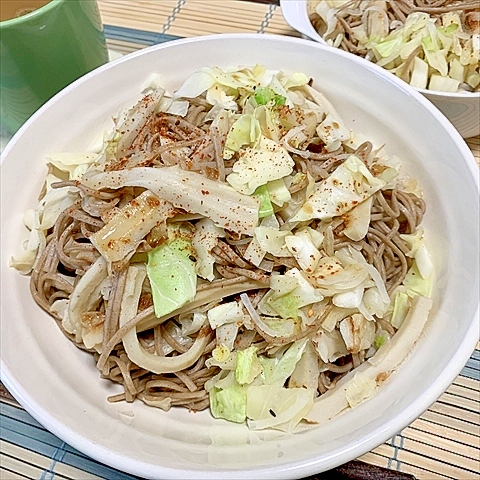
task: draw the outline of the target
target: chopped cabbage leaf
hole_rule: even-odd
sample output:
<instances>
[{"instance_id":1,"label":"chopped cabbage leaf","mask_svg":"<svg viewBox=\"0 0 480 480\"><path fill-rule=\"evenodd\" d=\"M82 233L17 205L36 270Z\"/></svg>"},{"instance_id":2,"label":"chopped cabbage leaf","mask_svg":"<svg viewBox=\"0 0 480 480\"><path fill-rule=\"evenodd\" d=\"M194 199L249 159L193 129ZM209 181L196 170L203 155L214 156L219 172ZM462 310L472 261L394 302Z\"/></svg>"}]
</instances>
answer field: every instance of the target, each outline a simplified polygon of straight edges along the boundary
<instances>
[{"instance_id":1,"label":"chopped cabbage leaf","mask_svg":"<svg viewBox=\"0 0 480 480\"><path fill-rule=\"evenodd\" d=\"M265 298L265 302L259 307L260 311L264 312L265 314L278 315L284 319L298 319L299 309L298 299L293 295L291 293L280 296L276 296L272 291L272 294ZM269 306L271 310L268 309Z\"/></svg>"},{"instance_id":2,"label":"chopped cabbage leaf","mask_svg":"<svg viewBox=\"0 0 480 480\"><path fill-rule=\"evenodd\" d=\"M214 418L221 418L238 423L242 423L246 420L247 400L247 389L240 385L234 384L226 388L221 389L214 387L209 391L210 405L210 409Z\"/></svg>"},{"instance_id":3,"label":"chopped cabbage leaf","mask_svg":"<svg viewBox=\"0 0 480 480\"><path fill-rule=\"evenodd\" d=\"M322 257L316 270L313 275L316 285L325 296L331 296L351 291L356 288L360 287L357 293L361 291L363 282L368 278L368 272L364 265L360 263L354 263L342 264L338 257L338 250L335 257ZM349 298L337 297L338 306ZM353 301L358 302L358 297L352 296Z\"/></svg>"},{"instance_id":4,"label":"chopped cabbage leaf","mask_svg":"<svg viewBox=\"0 0 480 480\"><path fill-rule=\"evenodd\" d=\"M374 345L375 349L378 350L388 339L386 335L379 335L375 338Z\"/></svg>"},{"instance_id":5,"label":"chopped cabbage leaf","mask_svg":"<svg viewBox=\"0 0 480 480\"><path fill-rule=\"evenodd\" d=\"M358 286L348 291L335 294L332 299L332 302L335 306L348 309L349 308L358 308L362 301L364 291L364 287L362 285L358 285Z\"/></svg>"},{"instance_id":6,"label":"chopped cabbage leaf","mask_svg":"<svg viewBox=\"0 0 480 480\"><path fill-rule=\"evenodd\" d=\"M254 238L263 252L272 254L278 257L289 257L291 254L286 247L285 240L286 236L291 234L289 231L280 231L278 227L270 227L262 225L254 229Z\"/></svg>"},{"instance_id":7,"label":"chopped cabbage leaf","mask_svg":"<svg viewBox=\"0 0 480 480\"><path fill-rule=\"evenodd\" d=\"M215 307L210 309L207 313L208 318L211 328L215 329L223 325L228 323L239 322L243 321L244 314L240 303L236 301L231 301L233 302L223 303Z\"/></svg>"},{"instance_id":8,"label":"chopped cabbage leaf","mask_svg":"<svg viewBox=\"0 0 480 480\"><path fill-rule=\"evenodd\" d=\"M226 361L229 357L231 353L231 349L226 346L225 344L221 343L220 343L213 349L212 354L213 359L220 363L222 363Z\"/></svg>"},{"instance_id":9,"label":"chopped cabbage leaf","mask_svg":"<svg viewBox=\"0 0 480 480\"><path fill-rule=\"evenodd\" d=\"M328 332L333 331L337 326L340 321L357 311L357 309L348 309L342 308L335 306L333 307L325 318L322 324L322 329Z\"/></svg>"},{"instance_id":10,"label":"chopped cabbage leaf","mask_svg":"<svg viewBox=\"0 0 480 480\"><path fill-rule=\"evenodd\" d=\"M339 149L342 143L350 139L350 132L339 119L340 118L330 113L328 113L325 119L317 126L316 131L320 138L324 141L326 150L332 152Z\"/></svg>"},{"instance_id":11,"label":"chopped cabbage leaf","mask_svg":"<svg viewBox=\"0 0 480 480\"><path fill-rule=\"evenodd\" d=\"M271 428L287 432L291 432L312 408L314 400L315 390L303 388L284 388L277 385L263 385L259 386L249 386L247 389L247 405L246 414L248 418L247 421L249 428L256 430Z\"/></svg>"},{"instance_id":12,"label":"chopped cabbage leaf","mask_svg":"<svg viewBox=\"0 0 480 480\"><path fill-rule=\"evenodd\" d=\"M294 222L316 219L328 219L345 214L357 205L367 199L387 184L386 182L373 176L359 157L351 155L343 164L336 168L334 172L326 179L321 182L316 184L314 192L310 196L301 208L290 220Z\"/></svg>"},{"instance_id":13,"label":"chopped cabbage leaf","mask_svg":"<svg viewBox=\"0 0 480 480\"><path fill-rule=\"evenodd\" d=\"M429 278L433 271L433 265L425 242L423 229L419 227L414 234L400 234L400 236L406 243L410 250L406 255L415 259L419 272L424 279Z\"/></svg>"},{"instance_id":14,"label":"chopped cabbage leaf","mask_svg":"<svg viewBox=\"0 0 480 480\"><path fill-rule=\"evenodd\" d=\"M206 101L212 105L221 107L226 110L231 110L236 111L238 108L234 95L229 95L226 93L226 89L218 85L214 85L214 86L208 89L206 96Z\"/></svg>"},{"instance_id":15,"label":"chopped cabbage leaf","mask_svg":"<svg viewBox=\"0 0 480 480\"><path fill-rule=\"evenodd\" d=\"M383 317L387 310L390 305L390 300L389 302L385 302L377 287L372 287L365 290L362 300L361 313L369 320L373 320L373 316L375 315L379 318L383 318Z\"/></svg>"},{"instance_id":16,"label":"chopped cabbage leaf","mask_svg":"<svg viewBox=\"0 0 480 480\"><path fill-rule=\"evenodd\" d=\"M363 315L356 313L344 319L340 322L340 332L347 348L350 352L356 354L363 350L368 350L375 340L376 327L374 322L367 320Z\"/></svg>"},{"instance_id":17,"label":"chopped cabbage leaf","mask_svg":"<svg viewBox=\"0 0 480 480\"><path fill-rule=\"evenodd\" d=\"M415 261L410 268L402 284L407 288L407 294L411 297L417 295L421 295L425 297L430 297L431 295L433 285L433 281L432 277L433 275L428 278L424 278L420 273L416 263Z\"/></svg>"},{"instance_id":18,"label":"chopped cabbage leaf","mask_svg":"<svg viewBox=\"0 0 480 480\"><path fill-rule=\"evenodd\" d=\"M280 179L292 173L294 164L295 164L286 149L277 143L263 136L262 135L256 148L247 148L239 152L240 157L234 164L232 168L232 172L227 176L226 180L234 189L243 194L250 195L260 186L266 184L270 181Z\"/></svg>"},{"instance_id":19,"label":"chopped cabbage leaf","mask_svg":"<svg viewBox=\"0 0 480 480\"><path fill-rule=\"evenodd\" d=\"M285 319L289 318L298 319L299 308L322 301L324 297L321 292L313 287L303 273L295 268L289 270L283 275L273 275L271 278L270 289L259 303L258 308L260 312L266 315L278 315Z\"/></svg>"},{"instance_id":20,"label":"chopped cabbage leaf","mask_svg":"<svg viewBox=\"0 0 480 480\"><path fill-rule=\"evenodd\" d=\"M196 293L197 277L195 269L195 263L189 258L192 254L191 237L179 228L176 228L176 237L172 240L157 247L148 252L147 274L151 284L155 315L159 318L179 308L194 299Z\"/></svg>"},{"instance_id":21,"label":"chopped cabbage leaf","mask_svg":"<svg viewBox=\"0 0 480 480\"><path fill-rule=\"evenodd\" d=\"M353 241L360 241L365 237L369 228L371 209L373 201L373 195L366 200L362 202L348 212L344 213L344 226L345 224L344 234Z\"/></svg>"},{"instance_id":22,"label":"chopped cabbage leaf","mask_svg":"<svg viewBox=\"0 0 480 480\"><path fill-rule=\"evenodd\" d=\"M287 235L285 238L285 244L292 255L297 261L302 270L308 273L313 273L319 264L321 257L320 252L314 242L313 237L317 240L318 239L318 232L310 228L306 229L302 229L298 231L293 235ZM321 236L323 242L323 235L319 234Z\"/></svg>"},{"instance_id":23,"label":"chopped cabbage leaf","mask_svg":"<svg viewBox=\"0 0 480 480\"><path fill-rule=\"evenodd\" d=\"M265 87L260 87L255 89L254 98L258 105L266 105L270 103L275 106L280 105L284 105L286 101L286 97L276 94L271 88Z\"/></svg>"},{"instance_id":24,"label":"chopped cabbage leaf","mask_svg":"<svg viewBox=\"0 0 480 480\"><path fill-rule=\"evenodd\" d=\"M457 92L459 89L460 81L449 77L445 75L439 75L435 74L430 77L429 88L431 90L447 92Z\"/></svg>"},{"instance_id":25,"label":"chopped cabbage leaf","mask_svg":"<svg viewBox=\"0 0 480 480\"><path fill-rule=\"evenodd\" d=\"M48 174L45 182L46 194L40 201L35 209L31 209L26 212L23 219L25 225L30 232L29 238L22 246L22 251L18 254L11 258L9 264L23 274L29 274L33 267L36 257L44 250L46 243L46 233L56 222L61 212L75 203L79 198L78 189L70 187L52 188L52 184L62 180L52 174Z\"/></svg>"},{"instance_id":26,"label":"chopped cabbage leaf","mask_svg":"<svg viewBox=\"0 0 480 480\"><path fill-rule=\"evenodd\" d=\"M283 386L288 378L292 375L306 348L308 339L304 338L293 343L283 354L272 370L271 373L267 379L265 379L265 384Z\"/></svg>"},{"instance_id":27,"label":"chopped cabbage leaf","mask_svg":"<svg viewBox=\"0 0 480 480\"><path fill-rule=\"evenodd\" d=\"M428 63L418 57L415 57L413 65L413 68L410 81L410 85L416 88L424 89L427 88L428 80L428 76L429 68Z\"/></svg>"},{"instance_id":28,"label":"chopped cabbage leaf","mask_svg":"<svg viewBox=\"0 0 480 480\"><path fill-rule=\"evenodd\" d=\"M326 363L331 363L341 357L348 355L349 353L341 334L337 329L330 332L319 330L313 339L313 342L318 353L322 361Z\"/></svg>"},{"instance_id":29,"label":"chopped cabbage leaf","mask_svg":"<svg viewBox=\"0 0 480 480\"><path fill-rule=\"evenodd\" d=\"M274 214L274 211L269 192L266 185L262 185L255 190L254 195L260 200L259 213L259 218L269 217Z\"/></svg>"},{"instance_id":30,"label":"chopped cabbage leaf","mask_svg":"<svg viewBox=\"0 0 480 480\"><path fill-rule=\"evenodd\" d=\"M217 344L223 345L229 349L229 350L233 350L235 341L239 330L239 321L234 323L228 323L218 327L215 331Z\"/></svg>"},{"instance_id":31,"label":"chopped cabbage leaf","mask_svg":"<svg viewBox=\"0 0 480 480\"><path fill-rule=\"evenodd\" d=\"M291 200L291 195L287 187L286 187L284 179L276 179L278 180L269 181L266 185L269 195L271 202L276 205L280 207L287 203Z\"/></svg>"},{"instance_id":32,"label":"chopped cabbage leaf","mask_svg":"<svg viewBox=\"0 0 480 480\"><path fill-rule=\"evenodd\" d=\"M237 351L230 352L229 349L224 346L218 345L212 352L212 357L207 359L205 363L208 368L215 366L227 371L235 371L236 363ZM216 386L216 381L212 383ZM213 356L213 352L215 352L215 356ZM223 379L225 377L218 377L221 378Z\"/></svg>"},{"instance_id":33,"label":"chopped cabbage leaf","mask_svg":"<svg viewBox=\"0 0 480 480\"><path fill-rule=\"evenodd\" d=\"M215 257L211 254L212 250L217 244L218 238L226 236L224 230L216 226L213 221L207 218L205 218L198 221L195 225L195 233L192 240L192 245L195 250L196 261L195 268L197 275L207 280L211 281L215 279L214 269Z\"/></svg>"},{"instance_id":34,"label":"chopped cabbage leaf","mask_svg":"<svg viewBox=\"0 0 480 480\"><path fill-rule=\"evenodd\" d=\"M288 388L307 388L316 390L318 388L319 366L319 357L314 347L312 342L308 340L302 355L300 359L297 363L293 372L288 382Z\"/></svg>"},{"instance_id":35,"label":"chopped cabbage leaf","mask_svg":"<svg viewBox=\"0 0 480 480\"><path fill-rule=\"evenodd\" d=\"M81 180L83 175L90 165L92 165L98 157L98 155L94 153L84 152L58 152L60 153L51 154L47 157L47 161L57 168L59 170L68 174L68 180Z\"/></svg>"},{"instance_id":36,"label":"chopped cabbage leaf","mask_svg":"<svg viewBox=\"0 0 480 480\"><path fill-rule=\"evenodd\" d=\"M391 320L391 324L397 329L401 326L403 322L406 317L410 307L410 299L407 293L399 291L396 295L394 300L393 311Z\"/></svg>"},{"instance_id":37,"label":"chopped cabbage leaf","mask_svg":"<svg viewBox=\"0 0 480 480\"><path fill-rule=\"evenodd\" d=\"M253 345L243 350L237 350L237 361L235 371L235 379L240 385L249 384L262 372L263 368L257 356L257 347Z\"/></svg>"},{"instance_id":38,"label":"chopped cabbage leaf","mask_svg":"<svg viewBox=\"0 0 480 480\"><path fill-rule=\"evenodd\" d=\"M240 116L233 124L230 128L226 138L223 156L227 160L233 157L234 153L239 151L243 146L247 146L251 147L255 146L260 138L261 132L259 121L252 114L246 114Z\"/></svg>"}]
</instances>

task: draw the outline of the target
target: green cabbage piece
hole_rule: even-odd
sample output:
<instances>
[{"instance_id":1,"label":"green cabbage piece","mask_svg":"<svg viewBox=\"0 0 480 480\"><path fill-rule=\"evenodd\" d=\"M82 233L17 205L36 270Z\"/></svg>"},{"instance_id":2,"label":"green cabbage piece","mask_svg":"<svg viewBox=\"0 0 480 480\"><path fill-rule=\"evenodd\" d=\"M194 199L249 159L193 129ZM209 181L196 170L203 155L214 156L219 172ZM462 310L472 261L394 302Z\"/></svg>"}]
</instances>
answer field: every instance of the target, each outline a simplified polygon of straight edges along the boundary
<instances>
[{"instance_id":1,"label":"green cabbage piece","mask_svg":"<svg viewBox=\"0 0 480 480\"><path fill-rule=\"evenodd\" d=\"M291 201L291 195L287 187L283 178L268 182L266 185L269 195L271 202L281 207L287 202Z\"/></svg>"},{"instance_id":2,"label":"green cabbage piece","mask_svg":"<svg viewBox=\"0 0 480 480\"><path fill-rule=\"evenodd\" d=\"M285 319L291 318L298 319L298 312L299 308L315 303L320 302L324 298L319 289L315 289L297 268L292 268L283 275L276 275L271 277L271 289L261 300L258 306L261 313L268 315L278 315Z\"/></svg>"},{"instance_id":3,"label":"green cabbage piece","mask_svg":"<svg viewBox=\"0 0 480 480\"><path fill-rule=\"evenodd\" d=\"M305 350L308 340L306 337L291 344L291 346L287 349L273 369L267 380L265 380L265 384L273 385L284 386L285 382L293 373L297 364L301 358Z\"/></svg>"},{"instance_id":4,"label":"green cabbage piece","mask_svg":"<svg viewBox=\"0 0 480 480\"><path fill-rule=\"evenodd\" d=\"M283 105L286 103L286 99L284 96L276 94L271 88L265 87L260 87L255 90L254 98L258 105L266 105L271 102L274 106Z\"/></svg>"},{"instance_id":5,"label":"green cabbage piece","mask_svg":"<svg viewBox=\"0 0 480 480\"><path fill-rule=\"evenodd\" d=\"M407 273L407 274L402 284L407 288L407 294L411 297L419 295L429 298L431 296L432 286L432 276L427 278L423 278L417 266L415 261Z\"/></svg>"},{"instance_id":6,"label":"green cabbage piece","mask_svg":"<svg viewBox=\"0 0 480 480\"><path fill-rule=\"evenodd\" d=\"M246 420L247 398L247 391L245 387L237 384L234 384L224 389L220 389L214 386L209 392L210 404L210 409L212 414L216 419L221 418L238 423L242 423Z\"/></svg>"},{"instance_id":7,"label":"green cabbage piece","mask_svg":"<svg viewBox=\"0 0 480 480\"><path fill-rule=\"evenodd\" d=\"M52 188L51 185L62 180L52 174L48 174L45 183L46 194L40 201L35 209L31 209L26 212L23 219L25 225L30 231L29 240L23 244L20 252L10 259L9 265L23 274L30 274L38 254L45 249L47 232L55 223L62 212L73 204L79 199L79 193L70 187Z\"/></svg>"},{"instance_id":8,"label":"green cabbage piece","mask_svg":"<svg viewBox=\"0 0 480 480\"><path fill-rule=\"evenodd\" d=\"M278 297L273 297L273 296L268 299L268 304L275 312L278 315L285 319L291 318L295 319L298 318L298 313L299 305L298 298L291 293L289 293Z\"/></svg>"},{"instance_id":9,"label":"green cabbage piece","mask_svg":"<svg viewBox=\"0 0 480 480\"><path fill-rule=\"evenodd\" d=\"M151 285L155 314L158 318L177 309L194 299L196 292L197 277L195 269L195 262L191 260L192 251L190 238L184 234L181 229L176 229L177 235L171 240L165 243L148 252L147 273Z\"/></svg>"},{"instance_id":10,"label":"green cabbage piece","mask_svg":"<svg viewBox=\"0 0 480 480\"><path fill-rule=\"evenodd\" d=\"M240 385L249 384L262 372L263 368L257 356L257 348L253 345L243 350L237 350L237 360L235 372L235 379Z\"/></svg>"},{"instance_id":11,"label":"green cabbage piece","mask_svg":"<svg viewBox=\"0 0 480 480\"><path fill-rule=\"evenodd\" d=\"M274 214L274 211L267 186L266 185L262 185L255 190L254 195L260 200L259 213L259 218L262 218L270 216Z\"/></svg>"},{"instance_id":12,"label":"green cabbage piece","mask_svg":"<svg viewBox=\"0 0 480 480\"><path fill-rule=\"evenodd\" d=\"M261 134L261 131L259 122L252 114L246 114L239 117L230 128L226 140L224 150L224 158L229 159L232 157L235 152L239 151L242 146L253 146L258 140Z\"/></svg>"},{"instance_id":13,"label":"green cabbage piece","mask_svg":"<svg viewBox=\"0 0 480 480\"><path fill-rule=\"evenodd\" d=\"M376 337L374 342L374 346L377 350L384 344L387 339L388 338L384 335L380 335Z\"/></svg>"},{"instance_id":14,"label":"green cabbage piece","mask_svg":"<svg viewBox=\"0 0 480 480\"><path fill-rule=\"evenodd\" d=\"M410 300L408 295L404 292L401 291L396 294L394 302L393 311L391 320L391 324L396 328L400 327L408 312L410 307Z\"/></svg>"}]
</instances>

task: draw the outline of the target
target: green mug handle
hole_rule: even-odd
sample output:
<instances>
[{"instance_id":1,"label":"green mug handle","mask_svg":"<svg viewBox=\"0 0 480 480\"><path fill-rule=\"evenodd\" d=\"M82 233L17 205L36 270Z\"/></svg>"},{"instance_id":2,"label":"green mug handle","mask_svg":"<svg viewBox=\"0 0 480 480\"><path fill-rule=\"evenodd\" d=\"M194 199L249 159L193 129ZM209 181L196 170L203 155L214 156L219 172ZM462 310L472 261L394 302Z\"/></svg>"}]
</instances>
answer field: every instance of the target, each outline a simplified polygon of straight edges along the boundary
<instances>
[{"instance_id":1,"label":"green mug handle","mask_svg":"<svg viewBox=\"0 0 480 480\"><path fill-rule=\"evenodd\" d=\"M23 16L0 22L0 110L2 127L13 133L44 103L63 88L83 75L108 61L108 53L102 24L96 0L52 0L46 5Z\"/></svg>"}]
</instances>

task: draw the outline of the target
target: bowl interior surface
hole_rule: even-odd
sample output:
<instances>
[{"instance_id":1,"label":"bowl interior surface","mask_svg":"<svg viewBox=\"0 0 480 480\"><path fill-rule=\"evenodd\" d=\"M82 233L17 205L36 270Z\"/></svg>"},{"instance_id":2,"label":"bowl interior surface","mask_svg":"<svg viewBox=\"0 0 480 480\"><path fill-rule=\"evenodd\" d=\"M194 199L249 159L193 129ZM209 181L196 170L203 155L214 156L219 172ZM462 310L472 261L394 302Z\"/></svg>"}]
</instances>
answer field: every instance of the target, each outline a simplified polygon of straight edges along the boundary
<instances>
[{"instance_id":1,"label":"bowl interior surface","mask_svg":"<svg viewBox=\"0 0 480 480\"><path fill-rule=\"evenodd\" d=\"M146 49L92 72L61 92L30 119L7 146L1 167L2 248L1 253L1 356L2 380L34 417L69 444L100 461L130 473L150 478L225 478L227 469L230 478L297 478L332 468L374 448L414 420L448 387L467 360L478 338L478 261L478 202L478 170L470 151L453 127L418 93L371 63L312 42L285 37L241 34L206 37L173 42ZM389 155L399 155L407 172L419 181L428 204L424 225L436 266L437 278L434 305L427 331L402 366L369 401L321 426L291 436L269 431L251 432L244 426L213 420L207 411L196 413L175 409L167 413L136 402L109 404L105 397L118 392L118 387L100 378L91 356L79 350L63 336L54 321L33 302L28 289L28 279L8 267L8 259L18 251L27 234L22 224L22 213L35 206L46 173L45 156L58 151L85 151L112 122L120 107L136 103L146 78L153 72L162 73L171 92L190 74L201 66L253 65L257 63L291 72L300 70L313 78L315 84L335 106L349 128L362 133L377 146L386 144Z\"/></svg>"}]
</instances>

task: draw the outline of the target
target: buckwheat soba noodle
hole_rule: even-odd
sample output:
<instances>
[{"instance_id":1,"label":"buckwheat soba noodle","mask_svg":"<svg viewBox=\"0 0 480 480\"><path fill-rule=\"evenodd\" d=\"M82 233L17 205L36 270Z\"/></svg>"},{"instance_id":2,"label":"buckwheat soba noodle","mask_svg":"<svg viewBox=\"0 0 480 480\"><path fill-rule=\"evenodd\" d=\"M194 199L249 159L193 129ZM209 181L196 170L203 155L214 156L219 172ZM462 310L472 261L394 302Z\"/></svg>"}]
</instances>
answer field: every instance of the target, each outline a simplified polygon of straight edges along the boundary
<instances>
[{"instance_id":1,"label":"buckwheat soba noodle","mask_svg":"<svg viewBox=\"0 0 480 480\"><path fill-rule=\"evenodd\" d=\"M24 215L31 235L20 255L12 259L12 266L31 277L31 293L38 304L56 320L63 333L79 347L92 353L101 376L121 385L122 391L108 399L112 402L139 400L165 410L177 405L195 411L210 408L214 417L247 424L252 429L273 428L291 432L301 422L321 423L369 398L410 352L423 328L431 305L433 269L421 225L426 206L416 181L400 173L399 159L376 146L367 137L349 130L329 101L303 73L288 74L258 66L247 68L204 68L190 76L172 96L165 91L158 76L152 76L141 100L132 108L121 111L111 131L104 134L102 146L87 153L57 153L48 157L48 173L38 206Z\"/></svg>"},{"instance_id":2,"label":"buckwheat soba noodle","mask_svg":"<svg viewBox=\"0 0 480 480\"><path fill-rule=\"evenodd\" d=\"M310 0L308 5L311 22L320 35L331 45L368 59L383 67L417 88L449 92L478 92L480 83L480 0Z\"/></svg>"}]
</instances>

